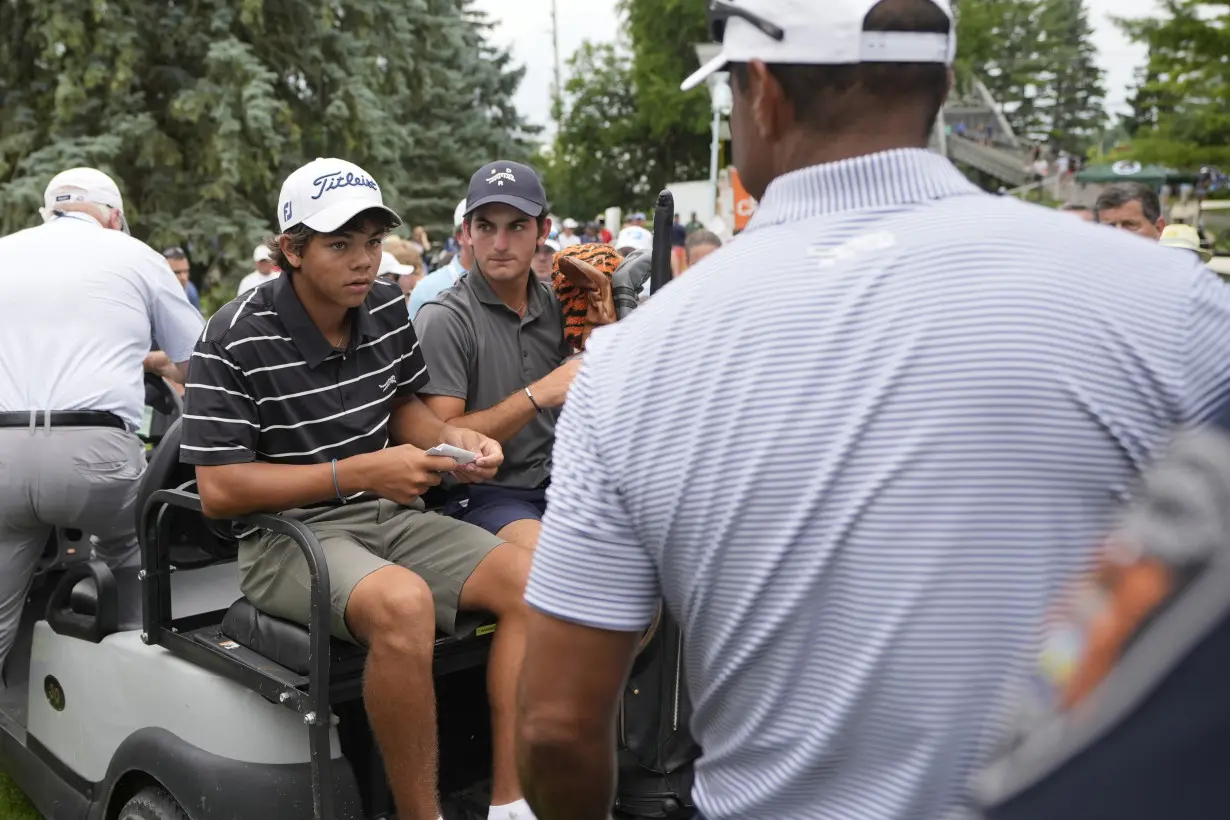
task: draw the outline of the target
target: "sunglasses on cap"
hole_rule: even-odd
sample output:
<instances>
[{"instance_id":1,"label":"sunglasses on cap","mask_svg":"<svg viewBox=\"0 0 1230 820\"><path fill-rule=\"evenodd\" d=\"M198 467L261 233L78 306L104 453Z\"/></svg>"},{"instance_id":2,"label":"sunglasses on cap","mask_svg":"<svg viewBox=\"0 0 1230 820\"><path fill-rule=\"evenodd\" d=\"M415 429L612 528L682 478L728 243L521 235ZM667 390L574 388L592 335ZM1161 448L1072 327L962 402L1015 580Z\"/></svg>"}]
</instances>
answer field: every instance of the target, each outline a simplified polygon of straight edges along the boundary
<instances>
[{"instance_id":1,"label":"sunglasses on cap","mask_svg":"<svg viewBox=\"0 0 1230 820\"><path fill-rule=\"evenodd\" d=\"M717 43L723 43L728 21L733 18L741 19L749 23L767 36L779 42L784 40L785 32L778 26L758 15L733 3L722 0L712 0L708 12L709 29L712 40Z\"/></svg>"}]
</instances>

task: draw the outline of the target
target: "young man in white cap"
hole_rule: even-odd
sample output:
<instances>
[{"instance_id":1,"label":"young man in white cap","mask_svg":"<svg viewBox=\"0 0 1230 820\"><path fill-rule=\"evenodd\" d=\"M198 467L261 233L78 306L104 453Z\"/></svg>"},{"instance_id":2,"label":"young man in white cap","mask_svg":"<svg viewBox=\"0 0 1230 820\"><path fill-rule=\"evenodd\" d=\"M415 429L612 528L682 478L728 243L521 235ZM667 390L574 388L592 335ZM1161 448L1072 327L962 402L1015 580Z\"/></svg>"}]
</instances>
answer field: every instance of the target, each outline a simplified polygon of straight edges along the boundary
<instances>
[{"instance_id":1,"label":"young man in white cap","mask_svg":"<svg viewBox=\"0 0 1230 820\"><path fill-rule=\"evenodd\" d=\"M732 73L734 161L759 210L739 239L620 322L593 333L558 427L549 502L526 596L533 611L520 693L518 752L526 795L540 818L603 819L611 809L615 713L634 652L662 597L682 626L692 733L702 749L693 796L706 820L742 818L895 820L965 816L972 776L1006 735L1012 693L1024 682L1048 602L1090 561L1122 495L1180 424L1201 422L1230 397L1230 290L1192 258L1034 206L982 193L928 143L949 88L955 29L948 0L746 0L711 3L712 32L724 48L685 87L724 67ZM773 287L748 288L750 271Z\"/></svg>"},{"instance_id":2,"label":"young man in white cap","mask_svg":"<svg viewBox=\"0 0 1230 820\"><path fill-rule=\"evenodd\" d=\"M144 398L142 366L172 374L180 383L204 322L160 254L128 235L121 194L114 180L94 168L73 168L54 177L44 192L43 225L0 238L0 420L0 671L8 654L38 559L53 527L77 528L94 535L96 554L114 569L137 563L134 504L145 462L145 448L135 432L141 427ZM151 335L162 350L150 355Z\"/></svg>"},{"instance_id":3,"label":"young man in white cap","mask_svg":"<svg viewBox=\"0 0 1230 820\"><path fill-rule=\"evenodd\" d=\"M335 637L366 645L365 704L384 757L400 818L426 820L437 817L436 757L432 660L435 631L466 632L477 625L473 612L493 612L501 620L491 649L489 678L495 756L492 819L503 820L521 806L511 744L515 685L523 648L525 609L521 598L530 553L469 525L424 511L420 495L449 472L462 482L480 482L493 476L504 459L500 444L471 430L443 424L415 395L427 383L427 369L399 287L377 278L385 235L401 220L383 201L378 184L361 168L339 159L316 159L286 178L279 200L280 233L273 255L284 275L230 302L213 316L193 356L185 409L182 460L195 465L205 515L225 519L263 510L298 519L318 534L328 555ZM255 606L274 615L307 623L310 579L304 557L288 539L271 533L253 533L241 540L239 559L242 590ZM479 454L478 461L466 466L424 452L442 442Z\"/></svg>"},{"instance_id":4,"label":"young man in white cap","mask_svg":"<svg viewBox=\"0 0 1230 820\"><path fill-rule=\"evenodd\" d=\"M441 293L451 287L474 267L474 256L473 247L464 236L463 221L466 210L466 203L464 199L458 204L454 214L455 233L454 237L460 248L447 265L426 276L417 285L411 295L409 306L410 316L413 321L423 305L434 299Z\"/></svg>"},{"instance_id":5,"label":"young man in white cap","mask_svg":"<svg viewBox=\"0 0 1230 820\"><path fill-rule=\"evenodd\" d=\"M260 286L277 278L281 272L275 267L271 251L267 245L261 244L254 249L253 259L256 269L245 276L241 281L236 294L241 296L248 291Z\"/></svg>"},{"instance_id":6,"label":"young man in white cap","mask_svg":"<svg viewBox=\"0 0 1230 820\"><path fill-rule=\"evenodd\" d=\"M532 260L547 238L551 227L545 190L533 168L502 160L483 165L471 178L464 221L465 239L475 249L475 269L421 310L415 324L430 371L430 382L420 390L427 405L443 419L480 431L504 445L506 460L495 477L484 486L452 486L445 512L508 540L532 547L536 542L551 473L554 424L580 360L566 361L572 352L564 340L563 314L552 287L532 274Z\"/></svg>"}]
</instances>

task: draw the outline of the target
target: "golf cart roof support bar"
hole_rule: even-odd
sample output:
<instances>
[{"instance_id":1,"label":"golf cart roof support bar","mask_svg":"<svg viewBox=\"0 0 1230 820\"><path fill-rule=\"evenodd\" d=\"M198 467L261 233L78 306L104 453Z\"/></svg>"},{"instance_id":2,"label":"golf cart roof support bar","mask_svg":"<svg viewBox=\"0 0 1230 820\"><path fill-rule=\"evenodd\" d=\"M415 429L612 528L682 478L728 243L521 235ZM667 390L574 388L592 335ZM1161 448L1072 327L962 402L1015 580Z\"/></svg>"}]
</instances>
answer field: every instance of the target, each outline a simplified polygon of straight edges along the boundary
<instances>
[{"instance_id":1,"label":"golf cart roof support bar","mask_svg":"<svg viewBox=\"0 0 1230 820\"><path fill-rule=\"evenodd\" d=\"M662 190L659 194L654 216L654 227L651 266L651 292L655 294L672 280L672 268L671 264L672 244L671 232L674 219L675 205L674 196L670 190Z\"/></svg>"},{"instance_id":2,"label":"golf cart roof support bar","mask_svg":"<svg viewBox=\"0 0 1230 820\"><path fill-rule=\"evenodd\" d=\"M300 522L278 516L259 514L236 519L238 523L289 537L303 552L311 577L309 628L309 695L312 709L303 716L308 725L314 820L334 820L334 795L330 741L331 713L329 700L331 607L330 603L330 580L323 548L310 530ZM186 640L170 631L172 616L167 558L169 541L169 516L165 515L168 505L203 514L200 498L195 494L174 490L159 490L152 494L146 503L142 516L144 538L142 543L143 589L145 608L145 639L148 644L167 644L167 637L180 638L170 642L177 644Z\"/></svg>"}]
</instances>

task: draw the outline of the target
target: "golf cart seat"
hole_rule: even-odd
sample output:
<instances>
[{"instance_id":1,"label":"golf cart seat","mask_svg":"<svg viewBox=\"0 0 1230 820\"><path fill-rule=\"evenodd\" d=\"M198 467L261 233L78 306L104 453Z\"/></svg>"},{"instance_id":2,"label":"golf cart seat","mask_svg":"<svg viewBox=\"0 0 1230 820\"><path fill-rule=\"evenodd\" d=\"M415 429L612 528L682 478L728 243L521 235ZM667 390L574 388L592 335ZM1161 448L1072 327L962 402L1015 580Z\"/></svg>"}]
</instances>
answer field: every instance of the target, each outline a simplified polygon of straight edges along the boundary
<instances>
[{"instance_id":1,"label":"golf cart seat","mask_svg":"<svg viewBox=\"0 0 1230 820\"><path fill-rule=\"evenodd\" d=\"M246 598L240 598L228 609L221 626L221 633L238 644L300 675L307 675L309 671L309 632L303 625L262 612ZM459 629L458 634L450 636L438 632L434 646L437 663L448 660L455 654L452 650L474 644L476 638L489 634L494 630L494 618L475 617ZM360 671L366 658L366 649L332 637L330 644L332 677L336 678Z\"/></svg>"}]
</instances>

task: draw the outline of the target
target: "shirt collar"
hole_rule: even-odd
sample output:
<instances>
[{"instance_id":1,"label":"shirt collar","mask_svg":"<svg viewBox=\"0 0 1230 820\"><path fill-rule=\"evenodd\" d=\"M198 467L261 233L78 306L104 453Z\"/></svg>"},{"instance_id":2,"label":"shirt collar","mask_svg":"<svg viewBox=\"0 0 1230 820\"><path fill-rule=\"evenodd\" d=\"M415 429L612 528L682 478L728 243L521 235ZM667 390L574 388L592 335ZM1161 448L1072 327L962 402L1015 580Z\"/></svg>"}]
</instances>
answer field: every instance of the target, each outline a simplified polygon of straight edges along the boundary
<instances>
[{"instance_id":1,"label":"shirt collar","mask_svg":"<svg viewBox=\"0 0 1230 820\"><path fill-rule=\"evenodd\" d=\"M516 315L493 290L488 282L478 269L476 263L475 270L466 275L464 280L469 286L482 304L505 310L511 314ZM544 289L538 286L538 281L531 270L527 287L527 306L523 319L527 320L535 318L542 313L546 305Z\"/></svg>"},{"instance_id":2,"label":"shirt collar","mask_svg":"<svg viewBox=\"0 0 1230 820\"><path fill-rule=\"evenodd\" d=\"M87 223L101 228L102 224L90 214L77 211L54 211L54 222L63 219Z\"/></svg>"},{"instance_id":3,"label":"shirt collar","mask_svg":"<svg viewBox=\"0 0 1230 820\"><path fill-rule=\"evenodd\" d=\"M779 177L770 184L747 230L752 230L840 212L886 208L983 193L971 183L945 157L923 149L898 149L805 168Z\"/></svg>"},{"instance_id":4,"label":"shirt collar","mask_svg":"<svg viewBox=\"0 0 1230 820\"><path fill-rule=\"evenodd\" d=\"M450 261L445 270L449 271L455 283L462 276L469 271L463 267L460 261L460 253L457 253Z\"/></svg>"},{"instance_id":5,"label":"shirt collar","mask_svg":"<svg viewBox=\"0 0 1230 820\"><path fill-rule=\"evenodd\" d=\"M291 284L294 276L283 274L273 281L273 305L281 321L309 367L316 368L335 350L331 342L327 340L311 319ZM352 349L362 338L372 336L372 323L367 302L371 297L369 292L368 300L351 310L351 345Z\"/></svg>"}]
</instances>

